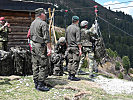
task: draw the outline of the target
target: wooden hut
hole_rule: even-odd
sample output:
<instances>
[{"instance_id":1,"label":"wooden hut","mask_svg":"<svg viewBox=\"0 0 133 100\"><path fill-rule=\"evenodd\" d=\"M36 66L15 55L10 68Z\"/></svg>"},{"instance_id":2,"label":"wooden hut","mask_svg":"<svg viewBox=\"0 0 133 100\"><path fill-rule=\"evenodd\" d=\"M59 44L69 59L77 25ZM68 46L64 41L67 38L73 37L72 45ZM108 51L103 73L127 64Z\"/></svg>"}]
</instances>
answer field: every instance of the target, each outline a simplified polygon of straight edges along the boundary
<instances>
[{"instance_id":1,"label":"wooden hut","mask_svg":"<svg viewBox=\"0 0 133 100\"><path fill-rule=\"evenodd\" d=\"M53 5L44 3L30 2L19 1L11 0L0 0L0 17L5 17L8 22L10 23L12 31L11 32L8 37L9 37L8 48L9 49L11 47L20 46L24 48L29 48L27 41L27 34L29 27L31 23L34 19L35 17L34 10L38 8L42 8L47 9L50 7L53 7L51 6Z\"/></svg>"}]
</instances>

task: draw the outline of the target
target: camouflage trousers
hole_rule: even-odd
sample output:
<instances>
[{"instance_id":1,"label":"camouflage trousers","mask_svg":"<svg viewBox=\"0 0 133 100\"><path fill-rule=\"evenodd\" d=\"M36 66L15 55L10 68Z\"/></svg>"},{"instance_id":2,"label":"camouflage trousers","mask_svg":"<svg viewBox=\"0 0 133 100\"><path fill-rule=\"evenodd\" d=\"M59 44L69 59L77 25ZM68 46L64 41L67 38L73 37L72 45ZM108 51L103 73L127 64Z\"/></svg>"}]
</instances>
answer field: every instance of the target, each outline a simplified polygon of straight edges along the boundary
<instances>
[{"instance_id":1,"label":"camouflage trousers","mask_svg":"<svg viewBox=\"0 0 133 100\"><path fill-rule=\"evenodd\" d=\"M8 42L7 41L1 42L0 40L0 50L8 51L7 50L7 44Z\"/></svg>"},{"instance_id":2,"label":"camouflage trousers","mask_svg":"<svg viewBox=\"0 0 133 100\"><path fill-rule=\"evenodd\" d=\"M63 75L63 59L62 54L60 54L54 53L53 55L52 53L51 60L53 64L53 68L54 66L53 70L53 74L56 75Z\"/></svg>"},{"instance_id":3,"label":"camouflage trousers","mask_svg":"<svg viewBox=\"0 0 133 100\"><path fill-rule=\"evenodd\" d=\"M90 74L91 75L92 75L94 71L98 69L97 66L96 59L95 61L94 55L94 51L93 53L91 49L87 50L89 51L84 52L84 50L83 50L80 61L79 66L79 68L81 68L82 65L86 57L87 57L88 65L89 70ZM80 69L79 69L79 70L80 70Z\"/></svg>"},{"instance_id":4,"label":"camouflage trousers","mask_svg":"<svg viewBox=\"0 0 133 100\"><path fill-rule=\"evenodd\" d=\"M69 74L74 74L75 75L79 66L80 57L79 56L79 51L77 47L69 47L68 50L68 57L67 55L68 63L68 70Z\"/></svg>"},{"instance_id":5,"label":"camouflage trousers","mask_svg":"<svg viewBox=\"0 0 133 100\"><path fill-rule=\"evenodd\" d=\"M41 46L43 45L42 44L33 42L32 45L32 63L33 75L33 79L37 81L45 81L45 80L48 76L48 65L49 67L47 53L47 49L46 45Z\"/></svg>"}]
</instances>

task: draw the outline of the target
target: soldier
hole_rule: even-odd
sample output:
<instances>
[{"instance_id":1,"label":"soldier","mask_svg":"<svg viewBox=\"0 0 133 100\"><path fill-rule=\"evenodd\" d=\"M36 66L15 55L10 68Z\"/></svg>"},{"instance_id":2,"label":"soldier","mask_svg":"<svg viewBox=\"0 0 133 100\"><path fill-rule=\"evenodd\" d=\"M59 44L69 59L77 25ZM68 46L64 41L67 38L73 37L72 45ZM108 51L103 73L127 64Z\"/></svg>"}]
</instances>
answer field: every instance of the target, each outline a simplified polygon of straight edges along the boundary
<instances>
[{"instance_id":1,"label":"soldier","mask_svg":"<svg viewBox=\"0 0 133 100\"><path fill-rule=\"evenodd\" d=\"M94 66L97 67L93 64L95 63L94 56L94 47L93 42L95 39L94 35L96 35L91 32L89 32L91 31L87 29L88 27L88 21L84 21L86 20L82 21L80 25L81 27L81 36L82 50L83 54L82 52L81 59L79 65L79 69L80 69L82 64L83 64L85 57L86 59L86 57L88 53L88 57L89 69L90 73L89 77L92 78L94 75L93 76Z\"/></svg>"},{"instance_id":2,"label":"soldier","mask_svg":"<svg viewBox=\"0 0 133 100\"><path fill-rule=\"evenodd\" d=\"M45 81L46 77L47 79L48 73L48 56L52 55L51 54L50 37L49 38L48 26L46 22L45 23L46 17L46 12L43 8L39 8L35 10L36 19L31 23L30 30L31 40L33 41L32 44L32 60L33 66L32 64L33 72L33 79L35 84L35 88L38 90L43 91L47 91L50 89L46 86Z\"/></svg>"},{"instance_id":3,"label":"soldier","mask_svg":"<svg viewBox=\"0 0 133 100\"><path fill-rule=\"evenodd\" d=\"M53 74L58 76L62 76L63 74L63 59L67 58L66 57L65 54L67 47L65 39L65 37L60 37L55 47L55 53L53 57L55 59L53 59L55 63L54 64L54 73Z\"/></svg>"},{"instance_id":4,"label":"soldier","mask_svg":"<svg viewBox=\"0 0 133 100\"><path fill-rule=\"evenodd\" d=\"M0 17L0 50L8 51L7 50L8 36L9 32L11 32L10 24L7 22L6 21L4 17Z\"/></svg>"},{"instance_id":5,"label":"soldier","mask_svg":"<svg viewBox=\"0 0 133 100\"><path fill-rule=\"evenodd\" d=\"M69 75L68 79L71 80L75 81L79 81L80 79L76 77L75 76L76 73L79 65L80 57L82 52L81 51L81 45L80 41L81 41L80 33L80 29L78 25L79 21L79 17L77 16L73 16L72 19L72 24L67 27L65 36L68 47L68 57L67 55L68 59L68 69Z\"/></svg>"}]
</instances>

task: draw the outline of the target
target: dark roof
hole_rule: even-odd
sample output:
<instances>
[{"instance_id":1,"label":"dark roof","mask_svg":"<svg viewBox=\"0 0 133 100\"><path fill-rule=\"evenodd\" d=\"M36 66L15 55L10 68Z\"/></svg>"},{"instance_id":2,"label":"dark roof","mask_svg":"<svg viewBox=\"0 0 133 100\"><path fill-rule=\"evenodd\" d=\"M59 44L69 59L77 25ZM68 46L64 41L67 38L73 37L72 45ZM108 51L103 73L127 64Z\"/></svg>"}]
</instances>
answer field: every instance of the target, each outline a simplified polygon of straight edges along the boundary
<instances>
[{"instance_id":1,"label":"dark roof","mask_svg":"<svg viewBox=\"0 0 133 100\"><path fill-rule=\"evenodd\" d=\"M42 3L38 2L40 3L34 2L26 2L22 1L8 0L0 0L0 9L7 10L12 10L27 11L33 11L38 8L43 8L48 9L46 8L52 7L52 5L47 3L48 4L44 3Z\"/></svg>"}]
</instances>

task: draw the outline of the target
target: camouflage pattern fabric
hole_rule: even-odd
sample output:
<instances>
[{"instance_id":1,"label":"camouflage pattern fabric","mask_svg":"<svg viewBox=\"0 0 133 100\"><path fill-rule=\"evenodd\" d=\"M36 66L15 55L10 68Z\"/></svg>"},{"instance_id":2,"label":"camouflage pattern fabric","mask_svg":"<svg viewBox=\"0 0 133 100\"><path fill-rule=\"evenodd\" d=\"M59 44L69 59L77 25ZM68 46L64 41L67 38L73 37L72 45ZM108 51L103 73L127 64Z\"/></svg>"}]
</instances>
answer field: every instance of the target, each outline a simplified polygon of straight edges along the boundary
<instances>
[{"instance_id":1,"label":"camouflage pattern fabric","mask_svg":"<svg viewBox=\"0 0 133 100\"><path fill-rule=\"evenodd\" d=\"M67 52L65 52L67 48L67 46L65 42L64 43L62 46L59 40L60 40L60 38L55 46L54 52L55 50L55 52L52 56L52 61L54 65L53 74L59 76L59 75L63 75L64 71L63 73L63 62L65 58L65 53ZM64 39L65 39L65 38L64 37Z\"/></svg>"},{"instance_id":2,"label":"camouflage pattern fabric","mask_svg":"<svg viewBox=\"0 0 133 100\"><path fill-rule=\"evenodd\" d=\"M67 54L68 66L67 64L68 68L67 67L70 76L73 75L75 75L77 71L79 64L80 57L79 56L79 50L78 45L81 45L81 38L80 29L78 25L79 24L75 24L73 23L67 27L65 36L66 40L66 41L68 44L68 56Z\"/></svg>"},{"instance_id":3,"label":"camouflage pattern fabric","mask_svg":"<svg viewBox=\"0 0 133 100\"><path fill-rule=\"evenodd\" d=\"M58 76L63 75L63 61L62 54L60 54L54 53L51 58L53 60L51 60L54 65L53 72L53 74Z\"/></svg>"},{"instance_id":4,"label":"camouflage pattern fabric","mask_svg":"<svg viewBox=\"0 0 133 100\"><path fill-rule=\"evenodd\" d=\"M79 71L86 57L88 57L87 59L88 61L89 66L87 67L89 67L90 75L92 75L94 70L94 69L98 69L97 66L94 65L95 59L95 55L94 57L95 53L94 48L95 47L93 43L93 41L94 41L96 37L95 38L96 35L92 33L87 29L86 28L82 28L81 31L81 37L82 49L82 53L79 65L79 67L78 71ZM88 56L87 55L88 53Z\"/></svg>"},{"instance_id":5,"label":"camouflage pattern fabric","mask_svg":"<svg viewBox=\"0 0 133 100\"><path fill-rule=\"evenodd\" d=\"M13 75L11 74L18 75L31 75L32 73L32 66L31 59L31 55L30 51L23 49L20 47L11 47L10 50L10 52L5 52L7 51L0 50L0 75Z\"/></svg>"},{"instance_id":6,"label":"camouflage pattern fabric","mask_svg":"<svg viewBox=\"0 0 133 100\"><path fill-rule=\"evenodd\" d=\"M95 58L97 59L101 58L100 59L105 57L106 56L106 52L104 43L102 38L100 36L97 41L95 43Z\"/></svg>"},{"instance_id":7,"label":"camouflage pattern fabric","mask_svg":"<svg viewBox=\"0 0 133 100\"><path fill-rule=\"evenodd\" d=\"M47 23L40 18L39 17L35 17L37 18L31 23L30 29L31 39L33 41L32 46L32 62L33 76L33 80L40 81L40 82L44 82L47 77L48 77L49 73L48 74L49 70L50 69L48 69L50 65L49 64L49 60L47 54L47 43L50 43L50 39L48 30L48 26Z\"/></svg>"},{"instance_id":8,"label":"camouflage pattern fabric","mask_svg":"<svg viewBox=\"0 0 133 100\"><path fill-rule=\"evenodd\" d=\"M9 32L8 27L5 27L2 31L1 29L2 25L0 23L0 50L5 50L6 52L7 48L8 34Z\"/></svg>"},{"instance_id":9,"label":"camouflage pattern fabric","mask_svg":"<svg viewBox=\"0 0 133 100\"><path fill-rule=\"evenodd\" d=\"M75 75L77 71L79 64L80 59L79 54L78 48L74 47L69 47L68 50L69 48L68 53L68 57L67 55L68 61L68 72Z\"/></svg>"},{"instance_id":10,"label":"camouflage pattern fabric","mask_svg":"<svg viewBox=\"0 0 133 100\"><path fill-rule=\"evenodd\" d=\"M0 75L4 75L5 76L14 74L13 73L13 65L11 57L11 53L9 52L5 52L7 51L0 50Z\"/></svg>"},{"instance_id":11,"label":"camouflage pattern fabric","mask_svg":"<svg viewBox=\"0 0 133 100\"><path fill-rule=\"evenodd\" d=\"M10 48L10 51L12 54L13 63L14 69L13 71L15 75L25 75L23 76L28 75L32 74L32 69L31 56L30 51L24 49L20 47L14 47Z\"/></svg>"},{"instance_id":12,"label":"camouflage pattern fabric","mask_svg":"<svg viewBox=\"0 0 133 100\"><path fill-rule=\"evenodd\" d=\"M34 80L42 81L46 81L45 80L48 76L48 64L49 66L48 62L47 51L47 47L45 46L43 46L39 43L37 43L33 42L32 45L32 61L33 65L32 66L33 72L33 76Z\"/></svg>"}]
</instances>

